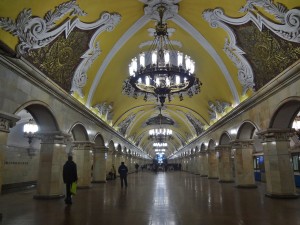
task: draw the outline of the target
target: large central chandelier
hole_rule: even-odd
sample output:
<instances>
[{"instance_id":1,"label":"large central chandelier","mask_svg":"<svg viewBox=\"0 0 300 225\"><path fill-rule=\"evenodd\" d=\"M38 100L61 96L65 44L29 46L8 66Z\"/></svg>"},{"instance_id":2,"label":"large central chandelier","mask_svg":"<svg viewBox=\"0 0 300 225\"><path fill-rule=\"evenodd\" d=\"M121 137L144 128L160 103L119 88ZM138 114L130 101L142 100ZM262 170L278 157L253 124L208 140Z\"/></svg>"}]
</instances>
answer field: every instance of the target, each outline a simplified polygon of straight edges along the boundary
<instances>
[{"instance_id":1,"label":"large central chandelier","mask_svg":"<svg viewBox=\"0 0 300 225\"><path fill-rule=\"evenodd\" d=\"M203 84L195 76L194 72L195 68L195 63L189 56L175 50L171 43L168 36L167 23L163 23L163 16L166 9L164 5L160 5L157 9L160 17L160 19L157 23L154 35L154 40L149 50L145 52L143 52L133 59L129 66L129 78L124 81L123 89L123 93L136 98L139 96L144 96L144 100L147 101L149 97L154 96L159 103L164 104L167 97L170 102L171 100L171 95L177 93L180 100L183 100L183 94L186 94L191 97L200 92L200 86Z\"/></svg>"}]
</instances>

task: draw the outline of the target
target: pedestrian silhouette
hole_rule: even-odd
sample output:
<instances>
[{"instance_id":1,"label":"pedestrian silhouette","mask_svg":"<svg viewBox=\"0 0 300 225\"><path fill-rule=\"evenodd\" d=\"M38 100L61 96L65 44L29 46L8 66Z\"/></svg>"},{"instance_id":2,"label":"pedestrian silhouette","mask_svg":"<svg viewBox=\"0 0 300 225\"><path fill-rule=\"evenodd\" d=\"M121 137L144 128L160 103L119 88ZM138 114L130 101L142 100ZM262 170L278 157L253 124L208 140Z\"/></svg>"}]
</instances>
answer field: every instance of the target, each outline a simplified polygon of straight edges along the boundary
<instances>
[{"instance_id":1,"label":"pedestrian silhouette","mask_svg":"<svg viewBox=\"0 0 300 225\"><path fill-rule=\"evenodd\" d=\"M72 204L71 190L71 186L73 182L77 182L78 179L77 174L77 167L75 163L73 160L72 156L69 155L67 160L63 167L63 180L66 185L66 194L65 203L69 205Z\"/></svg>"},{"instance_id":2,"label":"pedestrian silhouette","mask_svg":"<svg viewBox=\"0 0 300 225\"><path fill-rule=\"evenodd\" d=\"M120 174L121 184L122 189L123 187L123 182L125 185L126 188L127 186L127 177L128 169L125 165L124 162L121 162L121 164L118 169L118 173Z\"/></svg>"}]
</instances>

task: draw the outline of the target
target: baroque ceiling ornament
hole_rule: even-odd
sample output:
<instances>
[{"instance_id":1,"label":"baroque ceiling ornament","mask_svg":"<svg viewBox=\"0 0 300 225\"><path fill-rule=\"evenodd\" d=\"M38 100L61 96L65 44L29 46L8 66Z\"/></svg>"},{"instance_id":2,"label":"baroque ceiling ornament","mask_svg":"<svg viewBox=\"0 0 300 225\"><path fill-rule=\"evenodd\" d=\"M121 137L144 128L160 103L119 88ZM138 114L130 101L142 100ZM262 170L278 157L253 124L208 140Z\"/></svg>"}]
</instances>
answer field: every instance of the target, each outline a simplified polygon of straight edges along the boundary
<instances>
[{"instance_id":1,"label":"baroque ceiling ornament","mask_svg":"<svg viewBox=\"0 0 300 225\"><path fill-rule=\"evenodd\" d=\"M210 110L208 112L210 116L210 119L213 120L217 118L217 114L221 114L225 112L226 108L230 107L231 105L232 104L222 101L216 100L214 104L212 101L209 101L208 103Z\"/></svg>"},{"instance_id":2,"label":"baroque ceiling ornament","mask_svg":"<svg viewBox=\"0 0 300 225\"><path fill-rule=\"evenodd\" d=\"M110 104L106 103L108 102L105 102L97 104L92 108L96 108L101 116L105 116L103 117L107 120L111 120L112 118L112 113L113 107L112 103Z\"/></svg>"},{"instance_id":3,"label":"baroque ceiling ornament","mask_svg":"<svg viewBox=\"0 0 300 225\"><path fill-rule=\"evenodd\" d=\"M237 25L243 25L250 21L252 21L261 32L264 25L271 31L280 37L286 40L299 43L300 41L300 16L299 18L300 10L296 9L288 10L281 4L276 5L270 0L251 0L239 11L244 12L248 11L246 15L240 18L231 18L225 15L223 11L219 8L212 10L210 9L203 12L203 18L210 23L211 27L215 28L220 27L224 29L229 35L229 40L225 40L224 50L227 55L234 63L238 69L238 78L243 88L243 94L245 94L248 89L252 89L255 86L252 68L243 55L245 54L236 44L236 40L235 35L231 28L226 24ZM254 14L255 6L263 7L264 10L274 15L282 23L279 24L269 20L260 14Z\"/></svg>"},{"instance_id":4,"label":"baroque ceiling ornament","mask_svg":"<svg viewBox=\"0 0 300 225\"><path fill-rule=\"evenodd\" d=\"M56 7L54 11L48 11L44 17L45 18L33 17L30 9L24 9L18 16L15 22L10 18L0 18L0 28L18 37L20 42L17 46L17 53L20 55L26 55L30 50L44 47L56 39L61 33L65 33L66 40L74 28L78 28L82 30L89 30L98 29L92 37L90 41L88 51L82 56L83 60L77 68L73 78L71 92L77 92L83 98L82 88L85 86L87 78L87 70L100 53L99 44L96 44L95 40L98 35L104 31L112 31L119 22L122 17L116 13L103 13L98 21L91 23L83 23L75 16L85 16L86 14L76 3L76 1L70 1L61 4ZM68 14L66 13L70 13L70 18L60 25L54 23Z\"/></svg>"},{"instance_id":5,"label":"baroque ceiling ornament","mask_svg":"<svg viewBox=\"0 0 300 225\"><path fill-rule=\"evenodd\" d=\"M190 123L191 123L195 130L197 135L200 135L204 130L204 124L203 124L193 115L194 114L188 113L187 112L186 117Z\"/></svg>"},{"instance_id":6,"label":"baroque ceiling ornament","mask_svg":"<svg viewBox=\"0 0 300 225\"><path fill-rule=\"evenodd\" d=\"M150 16L151 19L158 21L160 20L160 17L157 9L161 4L165 6L163 7L166 7L166 11L162 19L164 21L171 19L175 16L174 15L178 14L178 3L182 0L139 0L142 2L146 5L144 9L144 14Z\"/></svg>"},{"instance_id":7,"label":"baroque ceiling ornament","mask_svg":"<svg viewBox=\"0 0 300 225\"><path fill-rule=\"evenodd\" d=\"M65 30L66 38L73 29L78 21L76 19L72 24L70 20L66 21L63 25L58 28L53 30L56 21L60 19L68 13L70 12L72 16L84 16L87 14L79 8L75 1L68 1L70 2L63 3L55 8L54 12L48 11L43 19L39 17L32 17L31 9L24 9L18 16L15 23L11 18L0 18L0 26L3 30L7 31L13 35L18 37L20 42L17 47L17 53L21 55L26 54L29 50L34 49L40 48L48 44L61 34Z\"/></svg>"}]
</instances>

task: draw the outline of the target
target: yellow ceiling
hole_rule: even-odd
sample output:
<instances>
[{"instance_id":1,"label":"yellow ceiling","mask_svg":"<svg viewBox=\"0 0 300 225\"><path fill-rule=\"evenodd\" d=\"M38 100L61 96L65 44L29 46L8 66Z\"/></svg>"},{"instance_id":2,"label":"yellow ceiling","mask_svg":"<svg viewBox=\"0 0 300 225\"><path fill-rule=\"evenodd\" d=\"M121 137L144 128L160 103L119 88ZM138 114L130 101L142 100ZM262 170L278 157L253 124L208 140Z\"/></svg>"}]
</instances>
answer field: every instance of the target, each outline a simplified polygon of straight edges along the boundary
<instances>
[{"instance_id":1,"label":"yellow ceiling","mask_svg":"<svg viewBox=\"0 0 300 225\"><path fill-rule=\"evenodd\" d=\"M87 71L88 80L83 89L83 98L79 97L75 92L74 96L81 102L89 107L105 102L112 104L113 120L107 122L117 130L121 122L131 115L137 115L127 130L125 136L136 141L140 138L139 146L154 156L152 144L146 137L151 126L145 126L145 122L150 118L158 114L157 103L152 101L144 102L142 98L134 99L122 94L123 81L128 77L128 65L133 58L144 49L139 49L139 45L144 42L153 40L146 30L155 26L155 22L150 20L128 39L116 52L105 69L98 84L96 78L103 63L122 36L144 15L144 3L138 0L77 0L77 5L88 15L78 17L82 22L91 23L97 21L103 12L116 13L121 14L121 20L111 32L103 32L96 38L100 45L101 53ZM184 45L179 50L191 56L196 64L195 74L203 84L200 93L190 98L186 97L181 102L176 95L171 102L167 101L161 113L175 121L175 126L169 128L173 129L176 136L170 143L167 154L170 154L182 146L179 136L186 143L195 137L195 129L187 119L186 114L191 114L207 128L215 122L210 120L208 101L220 100L235 105L252 95L250 90L243 97L242 88L237 75L238 69L225 53L223 49L228 34L223 28L212 28L208 22L202 17L202 13L208 9L222 8L226 15L233 18L241 17L246 14L239 12L240 8L246 5L247 1L243 0L216 0L212 1L204 0L183 0L179 3L179 15L183 18L197 31L202 35L218 55L224 64L232 80L238 96L234 97L231 89L220 66L204 47L204 43L199 43L192 34L186 31L171 19L167 21L169 28L174 28L175 32L169 39L179 41ZM15 20L23 9L30 8L33 16L44 17L49 10L53 11L56 7L65 2L56 0L51 1L19 0L14 1L2 0L0 4L0 17ZM0 29L0 40L13 50L19 42L18 38L6 31ZM283 0L279 2L290 9L299 7L299 0ZM273 21L275 17L262 8L258 7L258 11ZM72 16L66 15L55 23L60 24ZM96 88L94 93L90 92L94 84Z\"/></svg>"}]
</instances>

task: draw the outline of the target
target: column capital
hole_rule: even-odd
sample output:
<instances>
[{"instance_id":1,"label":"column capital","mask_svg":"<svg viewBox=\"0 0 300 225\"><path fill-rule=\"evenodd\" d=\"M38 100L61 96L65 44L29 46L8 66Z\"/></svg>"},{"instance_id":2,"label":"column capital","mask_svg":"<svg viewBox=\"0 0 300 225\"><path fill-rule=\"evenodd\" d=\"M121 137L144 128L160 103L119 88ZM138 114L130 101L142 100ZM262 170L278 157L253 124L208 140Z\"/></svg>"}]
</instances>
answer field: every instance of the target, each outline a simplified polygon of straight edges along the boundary
<instances>
[{"instance_id":1,"label":"column capital","mask_svg":"<svg viewBox=\"0 0 300 225\"><path fill-rule=\"evenodd\" d=\"M20 118L20 117L13 114L8 113L1 111L0 112L0 131L4 132L9 133L9 128L11 128L16 125L16 122L21 119Z\"/></svg>"},{"instance_id":2,"label":"column capital","mask_svg":"<svg viewBox=\"0 0 300 225\"><path fill-rule=\"evenodd\" d=\"M35 137L39 138L43 144L64 144L66 145L68 141L69 141L71 137L70 134L64 133L60 131L47 131L43 132L37 132L35 135Z\"/></svg>"},{"instance_id":3,"label":"column capital","mask_svg":"<svg viewBox=\"0 0 300 225\"><path fill-rule=\"evenodd\" d=\"M295 133L296 132L295 129L282 129L274 128L271 128L264 130L257 133L258 136L263 139L263 141L267 142L276 141L289 141L289 138L293 136Z\"/></svg>"},{"instance_id":4,"label":"column capital","mask_svg":"<svg viewBox=\"0 0 300 225\"><path fill-rule=\"evenodd\" d=\"M94 152L100 152L107 153L108 151L110 149L104 146L94 146Z\"/></svg>"},{"instance_id":5,"label":"column capital","mask_svg":"<svg viewBox=\"0 0 300 225\"><path fill-rule=\"evenodd\" d=\"M229 149L231 149L231 145L219 145L215 147L215 151L231 150Z\"/></svg>"},{"instance_id":6,"label":"column capital","mask_svg":"<svg viewBox=\"0 0 300 225\"><path fill-rule=\"evenodd\" d=\"M255 144L254 143L253 139L238 139L236 140L231 142L232 146L232 148L244 148L251 147Z\"/></svg>"},{"instance_id":7,"label":"column capital","mask_svg":"<svg viewBox=\"0 0 300 225\"><path fill-rule=\"evenodd\" d=\"M74 141L72 142L73 146L78 147L86 147L93 148L95 144L94 142L88 141Z\"/></svg>"}]
</instances>

